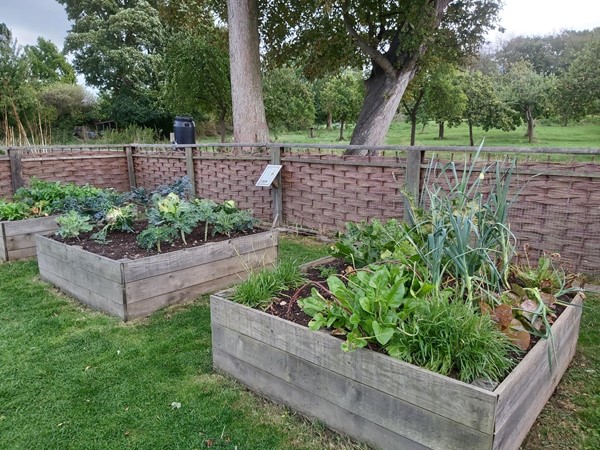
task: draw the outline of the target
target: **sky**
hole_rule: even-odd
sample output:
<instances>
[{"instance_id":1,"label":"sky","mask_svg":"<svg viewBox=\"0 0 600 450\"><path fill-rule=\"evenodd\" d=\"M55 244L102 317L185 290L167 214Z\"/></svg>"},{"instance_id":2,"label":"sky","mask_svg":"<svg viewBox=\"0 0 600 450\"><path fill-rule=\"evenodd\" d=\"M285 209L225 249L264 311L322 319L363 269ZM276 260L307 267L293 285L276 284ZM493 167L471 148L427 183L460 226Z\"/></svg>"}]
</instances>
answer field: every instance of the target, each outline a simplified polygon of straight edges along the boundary
<instances>
[{"instance_id":1,"label":"sky","mask_svg":"<svg viewBox=\"0 0 600 450\"><path fill-rule=\"evenodd\" d=\"M563 0L504 0L505 5L501 15L501 24L506 30L504 39L519 35L543 35L558 32L564 29L584 30L600 27L600 0L571 0L567 2ZM12 31L14 36L20 45L35 44L39 35L55 43L59 49L62 49L65 37L70 25L63 6L53 0L0 0L0 22L4 22ZM491 34L490 39L495 41L497 34Z\"/></svg>"}]
</instances>

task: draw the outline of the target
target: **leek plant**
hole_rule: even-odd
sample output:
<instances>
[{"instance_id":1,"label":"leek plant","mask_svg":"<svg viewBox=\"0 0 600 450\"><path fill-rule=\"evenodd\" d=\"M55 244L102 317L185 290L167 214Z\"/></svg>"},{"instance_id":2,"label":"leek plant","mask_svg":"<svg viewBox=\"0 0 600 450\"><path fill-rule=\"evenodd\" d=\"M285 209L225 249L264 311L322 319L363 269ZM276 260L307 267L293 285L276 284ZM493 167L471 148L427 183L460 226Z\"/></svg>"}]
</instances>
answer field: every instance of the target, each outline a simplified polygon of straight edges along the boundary
<instances>
[{"instance_id":1,"label":"leek plant","mask_svg":"<svg viewBox=\"0 0 600 450\"><path fill-rule=\"evenodd\" d=\"M508 226L508 210L515 197L510 198L509 186L515 166L514 160L506 168L499 162L479 168L477 163L481 149L481 145L470 164L466 163L462 174L453 161L440 168L432 159L425 181L420 206L409 199L410 213L414 226L406 238L413 245L430 272L431 281L438 293L451 286L473 306L479 297L502 292L508 285L509 262L514 254L514 237ZM483 182L487 178L492 178L488 193L484 194ZM439 175L434 177L439 170Z\"/></svg>"}]
</instances>

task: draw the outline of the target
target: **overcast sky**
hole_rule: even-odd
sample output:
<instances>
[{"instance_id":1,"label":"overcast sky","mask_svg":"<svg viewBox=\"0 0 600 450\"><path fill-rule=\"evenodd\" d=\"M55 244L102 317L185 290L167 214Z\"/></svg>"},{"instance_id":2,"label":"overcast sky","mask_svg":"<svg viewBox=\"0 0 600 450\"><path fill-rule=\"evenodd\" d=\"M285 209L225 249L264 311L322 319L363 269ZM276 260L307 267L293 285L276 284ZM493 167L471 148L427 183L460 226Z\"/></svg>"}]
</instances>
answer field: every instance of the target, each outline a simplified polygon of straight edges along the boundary
<instances>
[{"instance_id":1,"label":"overcast sky","mask_svg":"<svg viewBox=\"0 0 600 450\"><path fill-rule=\"evenodd\" d=\"M573 29L577 30L590 29L600 26L600 0L571 0L567 2L563 0L505 0L501 23L506 30L505 37L511 37L517 35L542 35L560 31L564 29ZM70 28L64 8L54 0L0 0L0 22L5 22L21 45L35 44L38 36L51 40L61 49L67 32Z\"/></svg>"}]
</instances>

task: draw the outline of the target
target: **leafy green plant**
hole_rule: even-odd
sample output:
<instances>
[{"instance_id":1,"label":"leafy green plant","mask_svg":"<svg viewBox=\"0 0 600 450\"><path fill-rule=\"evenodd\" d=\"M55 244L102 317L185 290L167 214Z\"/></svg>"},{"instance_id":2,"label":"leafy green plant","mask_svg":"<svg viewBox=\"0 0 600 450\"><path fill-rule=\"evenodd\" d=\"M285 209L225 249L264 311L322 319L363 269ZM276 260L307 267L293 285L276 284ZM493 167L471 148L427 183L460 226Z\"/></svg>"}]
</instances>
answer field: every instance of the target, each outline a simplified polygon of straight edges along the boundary
<instances>
[{"instance_id":1,"label":"leafy green plant","mask_svg":"<svg viewBox=\"0 0 600 450\"><path fill-rule=\"evenodd\" d=\"M410 315L423 308L426 303L425 297L432 291L433 286L418 279L410 268L395 264L372 264L351 274L343 279L337 276L328 277L327 282L330 298L326 298L314 287L310 297L300 300L299 304L312 319L309 324L309 329L316 330L325 327L334 329L337 335L346 335L346 340L342 345L343 350L348 351L365 346L372 342L376 342L385 348L395 334L402 333L403 323Z\"/></svg>"},{"instance_id":2,"label":"leafy green plant","mask_svg":"<svg viewBox=\"0 0 600 450\"><path fill-rule=\"evenodd\" d=\"M75 238L79 239L79 235L84 232L88 232L92 230L93 226L90 222L90 217L81 214L75 211L70 211L67 213L56 218L56 221L59 226L56 234L63 238Z\"/></svg>"},{"instance_id":3,"label":"leafy green plant","mask_svg":"<svg viewBox=\"0 0 600 450\"><path fill-rule=\"evenodd\" d=\"M316 268L319 270L319 276L326 279L332 276L337 274L337 269L333 266L323 265Z\"/></svg>"},{"instance_id":4,"label":"leafy green plant","mask_svg":"<svg viewBox=\"0 0 600 450\"><path fill-rule=\"evenodd\" d=\"M142 231L136 238L136 241L140 247L149 250L156 248L159 253L161 252L161 245L165 243L172 243L177 236L177 231L173 228L167 225L163 225L161 226L151 226Z\"/></svg>"},{"instance_id":5,"label":"leafy green plant","mask_svg":"<svg viewBox=\"0 0 600 450\"><path fill-rule=\"evenodd\" d=\"M235 301L254 308L263 308L269 305L276 294L283 290L295 288L306 282L305 278L300 272L295 262L290 261L281 262L273 269L267 269L259 272L251 273L247 280L235 287L232 299Z\"/></svg>"},{"instance_id":6,"label":"leafy green plant","mask_svg":"<svg viewBox=\"0 0 600 450\"><path fill-rule=\"evenodd\" d=\"M332 256L342 258L354 266L359 268L364 266L382 260L382 254L393 252L402 241L407 231L406 227L394 219L388 221L383 223L378 220L374 219L370 222L350 223L346 223L346 229L344 233L338 233L336 242L331 246L330 253Z\"/></svg>"},{"instance_id":7,"label":"leafy green plant","mask_svg":"<svg viewBox=\"0 0 600 450\"><path fill-rule=\"evenodd\" d=\"M172 192L165 197L161 197L156 194L153 198L153 206L148 212L148 221L151 226L169 226L177 230L184 244L187 244L185 235L191 233L198 223L199 219L197 212L191 203L181 199L176 193Z\"/></svg>"},{"instance_id":8,"label":"leafy green plant","mask_svg":"<svg viewBox=\"0 0 600 450\"><path fill-rule=\"evenodd\" d=\"M7 202L0 200L0 220L6 221L19 220L25 219L31 217L32 215L31 207L27 204L22 202Z\"/></svg>"},{"instance_id":9,"label":"leafy green plant","mask_svg":"<svg viewBox=\"0 0 600 450\"><path fill-rule=\"evenodd\" d=\"M193 202L199 222L204 222L204 241L207 241L208 237L208 227L215 222L216 218L216 212L219 206L214 201L206 199L195 199Z\"/></svg>"},{"instance_id":10,"label":"leafy green plant","mask_svg":"<svg viewBox=\"0 0 600 450\"><path fill-rule=\"evenodd\" d=\"M104 218L105 226L99 231L93 234L91 238L96 241L102 243L106 243L107 234L111 231L133 232L133 224L136 218L136 207L132 204L121 207L114 207L109 209Z\"/></svg>"}]
</instances>

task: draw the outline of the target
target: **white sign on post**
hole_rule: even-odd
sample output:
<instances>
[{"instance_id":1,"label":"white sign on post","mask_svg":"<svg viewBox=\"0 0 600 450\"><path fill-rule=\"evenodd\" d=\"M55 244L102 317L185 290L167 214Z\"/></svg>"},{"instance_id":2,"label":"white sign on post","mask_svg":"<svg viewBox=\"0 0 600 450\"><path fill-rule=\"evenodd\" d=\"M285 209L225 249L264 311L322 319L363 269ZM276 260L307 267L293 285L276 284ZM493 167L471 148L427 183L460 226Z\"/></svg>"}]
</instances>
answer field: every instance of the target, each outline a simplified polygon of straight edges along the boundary
<instances>
[{"instance_id":1,"label":"white sign on post","mask_svg":"<svg viewBox=\"0 0 600 450\"><path fill-rule=\"evenodd\" d=\"M268 164L265 169L256 183L256 186L269 187L273 182L275 178L281 169L283 165L278 165Z\"/></svg>"}]
</instances>

